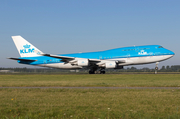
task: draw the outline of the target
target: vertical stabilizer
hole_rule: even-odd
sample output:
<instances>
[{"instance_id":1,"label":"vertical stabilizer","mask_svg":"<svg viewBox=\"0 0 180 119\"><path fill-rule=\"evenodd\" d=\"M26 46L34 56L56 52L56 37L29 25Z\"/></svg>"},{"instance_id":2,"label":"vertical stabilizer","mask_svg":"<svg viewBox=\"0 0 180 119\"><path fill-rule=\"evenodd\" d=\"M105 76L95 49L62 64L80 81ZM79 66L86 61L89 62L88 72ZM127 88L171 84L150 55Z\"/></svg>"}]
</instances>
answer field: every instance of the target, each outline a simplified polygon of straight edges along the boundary
<instances>
[{"instance_id":1,"label":"vertical stabilizer","mask_svg":"<svg viewBox=\"0 0 180 119\"><path fill-rule=\"evenodd\" d=\"M41 56L38 54L43 54L43 52L42 52L30 43L20 36L12 36L12 38L14 42L21 57L28 57Z\"/></svg>"}]
</instances>

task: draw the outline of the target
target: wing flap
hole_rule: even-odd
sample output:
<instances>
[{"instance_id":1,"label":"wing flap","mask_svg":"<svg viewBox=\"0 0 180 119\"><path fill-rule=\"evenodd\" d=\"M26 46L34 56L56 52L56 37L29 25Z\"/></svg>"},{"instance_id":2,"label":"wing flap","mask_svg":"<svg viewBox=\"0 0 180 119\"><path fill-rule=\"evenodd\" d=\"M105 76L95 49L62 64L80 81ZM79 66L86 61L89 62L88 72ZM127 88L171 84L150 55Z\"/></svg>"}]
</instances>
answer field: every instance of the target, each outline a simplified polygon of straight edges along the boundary
<instances>
[{"instance_id":1,"label":"wing flap","mask_svg":"<svg viewBox=\"0 0 180 119\"><path fill-rule=\"evenodd\" d=\"M117 60L116 63L118 64L127 62L124 60Z\"/></svg>"},{"instance_id":2,"label":"wing flap","mask_svg":"<svg viewBox=\"0 0 180 119\"><path fill-rule=\"evenodd\" d=\"M95 59L89 59L89 62L92 63L97 63L101 62L101 60Z\"/></svg>"}]
</instances>

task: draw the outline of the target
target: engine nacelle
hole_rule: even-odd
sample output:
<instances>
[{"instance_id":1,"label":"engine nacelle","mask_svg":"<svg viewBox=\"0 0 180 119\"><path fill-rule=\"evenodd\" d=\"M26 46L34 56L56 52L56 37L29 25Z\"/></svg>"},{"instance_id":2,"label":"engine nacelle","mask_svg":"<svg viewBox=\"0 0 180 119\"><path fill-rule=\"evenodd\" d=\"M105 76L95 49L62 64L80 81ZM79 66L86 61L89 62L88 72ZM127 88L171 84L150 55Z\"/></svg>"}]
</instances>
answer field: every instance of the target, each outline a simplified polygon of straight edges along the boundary
<instances>
[{"instance_id":1,"label":"engine nacelle","mask_svg":"<svg viewBox=\"0 0 180 119\"><path fill-rule=\"evenodd\" d=\"M78 59L77 61L77 65L80 66L88 66L89 64L89 60L87 59Z\"/></svg>"},{"instance_id":2,"label":"engine nacelle","mask_svg":"<svg viewBox=\"0 0 180 119\"><path fill-rule=\"evenodd\" d=\"M117 66L115 61L113 62L107 62L106 61L105 66L108 70L108 68L116 68L116 66Z\"/></svg>"}]
</instances>

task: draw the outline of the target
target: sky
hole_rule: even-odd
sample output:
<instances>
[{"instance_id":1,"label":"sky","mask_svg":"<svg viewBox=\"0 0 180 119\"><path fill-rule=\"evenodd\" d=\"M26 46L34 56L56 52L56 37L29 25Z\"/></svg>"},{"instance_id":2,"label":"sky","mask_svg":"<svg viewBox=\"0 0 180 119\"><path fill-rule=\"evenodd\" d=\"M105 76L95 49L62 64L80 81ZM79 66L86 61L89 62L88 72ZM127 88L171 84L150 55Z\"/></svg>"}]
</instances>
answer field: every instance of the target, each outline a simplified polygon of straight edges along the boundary
<instances>
[{"instance_id":1,"label":"sky","mask_svg":"<svg viewBox=\"0 0 180 119\"><path fill-rule=\"evenodd\" d=\"M19 54L12 40L11 36L20 35L43 52L46 53L57 54L61 54L81 52L99 51L128 46L153 45L160 45L176 53L173 58L160 62L159 66L176 65L180 65L180 6L180 0L4 0L0 0L0 67L31 67L27 65L18 64L16 61L7 59L7 57L19 57ZM150 64L148 65L134 66L137 67L147 67L151 68L155 67L155 64Z\"/></svg>"}]
</instances>

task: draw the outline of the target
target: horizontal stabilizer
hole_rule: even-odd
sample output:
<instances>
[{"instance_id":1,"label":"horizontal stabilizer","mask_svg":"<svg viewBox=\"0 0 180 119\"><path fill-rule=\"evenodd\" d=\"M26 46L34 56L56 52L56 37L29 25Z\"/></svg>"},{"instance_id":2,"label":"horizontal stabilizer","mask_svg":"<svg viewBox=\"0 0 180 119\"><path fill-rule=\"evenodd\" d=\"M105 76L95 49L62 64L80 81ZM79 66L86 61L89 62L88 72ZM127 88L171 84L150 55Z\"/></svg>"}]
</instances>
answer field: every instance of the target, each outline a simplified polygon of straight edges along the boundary
<instances>
[{"instance_id":1,"label":"horizontal stabilizer","mask_svg":"<svg viewBox=\"0 0 180 119\"><path fill-rule=\"evenodd\" d=\"M24 61L33 62L38 60L25 59L15 58L14 58L9 58L7 59L17 60Z\"/></svg>"}]
</instances>

